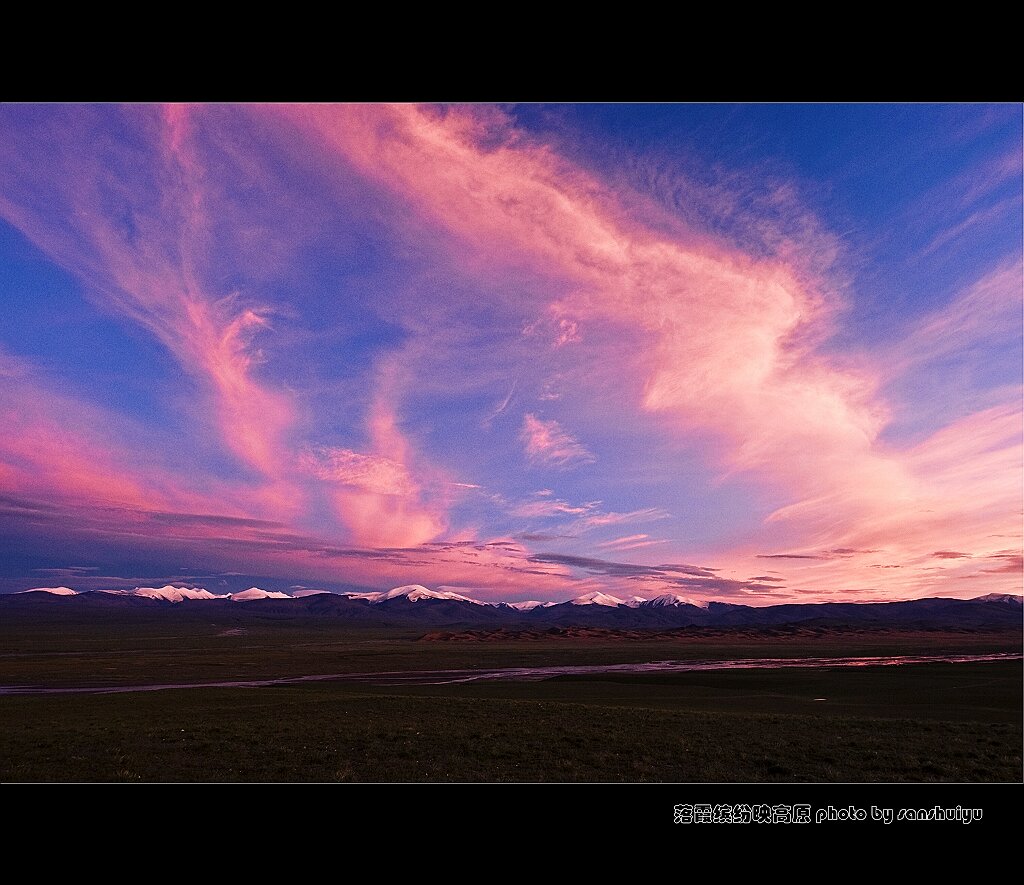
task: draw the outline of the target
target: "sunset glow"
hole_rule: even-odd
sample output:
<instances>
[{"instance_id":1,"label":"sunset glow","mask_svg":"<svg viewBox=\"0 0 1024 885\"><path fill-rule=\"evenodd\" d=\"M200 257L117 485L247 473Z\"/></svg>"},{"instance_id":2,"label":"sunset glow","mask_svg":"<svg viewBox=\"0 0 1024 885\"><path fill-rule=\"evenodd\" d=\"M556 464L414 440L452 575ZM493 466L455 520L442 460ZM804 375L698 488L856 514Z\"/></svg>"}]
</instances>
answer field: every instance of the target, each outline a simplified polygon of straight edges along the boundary
<instances>
[{"instance_id":1,"label":"sunset glow","mask_svg":"<svg viewBox=\"0 0 1024 885\"><path fill-rule=\"evenodd\" d=\"M562 600L593 592L764 604L1022 592L1022 124L1020 106L332 106L7 106L0 108L0 265L5 273L0 342L0 592L55 586L85 590L183 583L221 592L249 588L378 591L413 583L489 601Z\"/></svg>"}]
</instances>

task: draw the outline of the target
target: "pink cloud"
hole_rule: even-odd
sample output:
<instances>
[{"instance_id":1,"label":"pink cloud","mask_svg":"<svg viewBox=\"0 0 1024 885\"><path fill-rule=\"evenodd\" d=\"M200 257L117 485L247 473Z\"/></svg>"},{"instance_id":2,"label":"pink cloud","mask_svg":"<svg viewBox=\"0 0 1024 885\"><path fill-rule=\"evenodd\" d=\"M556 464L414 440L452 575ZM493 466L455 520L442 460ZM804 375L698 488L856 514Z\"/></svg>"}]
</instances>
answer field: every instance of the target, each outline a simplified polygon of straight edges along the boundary
<instances>
[{"instance_id":1,"label":"pink cloud","mask_svg":"<svg viewBox=\"0 0 1024 885\"><path fill-rule=\"evenodd\" d=\"M616 552L622 552L647 548L668 543L667 539L652 539L646 534L637 534L635 535L625 536L595 545L598 549L607 549Z\"/></svg>"},{"instance_id":2,"label":"pink cloud","mask_svg":"<svg viewBox=\"0 0 1024 885\"><path fill-rule=\"evenodd\" d=\"M584 531L607 526L634 523L640 523L668 518L670 514L659 508L643 508L643 509L627 512L598 512L582 517L576 524L579 529Z\"/></svg>"},{"instance_id":3,"label":"pink cloud","mask_svg":"<svg viewBox=\"0 0 1024 885\"><path fill-rule=\"evenodd\" d=\"M306 423L292 392L269 382L260 342L272 334L281 314L224 285L217 250L230 249L250 257L250 272L269 276L302 230L290 222L310 213L294 211L275 178L251 152L237 150L228 108L127 108L124 114L136 137L108 143L103 153L81 150L99 113L87 107L65 109L61 136L43 140L43 155L28 160L24 146L0 140L0 214L84 282L88 295L104 308L146 328L166 349L195 384L182 398L190 433L213 429L227 450L255 477L230 483L166 473L158 479L132 464L123 446L88 445L91 428L117 425L117 416L89 416L70 444L67 417L30 421L18 406L17 434L0 447L0 482L5 490L60 487L69 501L114 503L142 510L193 511L267 517L294 525L309 521L310 503L327 495L339 522L320 526L324 534L367 545L415 545L438 536L447 527L446 511L452 500L475 484L458 482L424 462L399 426L401 389L396 368L382 363L377 393L368 414L356 420L365 426L368 444L363 451L328 445L316 451L298 441ZM258 205L232 197L232 175L273 197L290 221L277 217L270 233L256 231ZM148 528L155 541L200 534L218 544L214 530L180 522ZM183 490L195 483L221 495L188 495ZM118 516L128 525L149 518Z\"/></svg>"},{"instance_id":4,"label":"pink cloud","mask_svg":"<svg viewBox=\"0 0 1024 885\"><path fill-rule=\"evenodd\" d=\"M377 397L370 410L366 426L372 453L361 454L346 450L332 450L316 475L340 485L334 496L336 512L357 543L385 546L413 546L437 538L447 527L445 515L453 492L470 485L450 482L444 474L425 465L417 465L421 479L414 478L411 465L418 460L408 440L399 428L392 404L394 398L390 373L384 371Z\"/></svg>"},{"instance_id":5,"label":"pink cloud","mask_svg":"<svg viewBox=\"0 0 1024 885\"><path fill-rule=\"evenodd\" d=\"M987 274L941 308L916 324L884 358L888 374L899 375L918 365L962 351L968 347L1017 340L1024 301L1022 282L1024 278L1024 266L1019 262L998 268Z\"/></svg>"},{"instance_id":6,"label":"pink cloud","mask_svg":"<svg viewBox=\"0 0 1024 885\"><path fill-rule=\"evenodd\" d=\"M47 140L44 155L27 162L12 145L8 179L0 180L0 214L86 283L91 298L147 328L204 389L209 420L217 427L226 446L239 458L269 478L281 478L283 438L295 417L288 397L258 380L251 340L270 325L269 312L229 291L216 291L206 279L214 218L233 211L208 185L210 175L194 147L190 112L180 106L166 109L135 109L141 129L154 138L143 147L107 142L104 154L79 149L82 142L89 141L94 112L88 108L68 109L65 137ZM142 168L152 172L152 179L131 180Z\"/></svg>"},{"instance_id":7,"label":"pink cloud","mask_svg":"<svg viewBox=\"0 0 1024 885\"><path fill-rule=\"evenodd\" d=\"M439 115L413 108L356 108L304 109L294 112L333 148L457 235L468 248L500 261L530 261L534 270L573 280L575 288L559 293L559 309L592 323L621 328L620 341L643 342L645 357L611 351L586 354L588 360L616 365L638 408L673 416L682 432L708 429L722 436L721 457L725 469L781 471L789 482L817 490L839 469L878 471L871 445L885 414L871 399L875 379L833 366L811 349L832 312L824 294L780 261L753 261L738 251L661 237L631 218L597 182L546 150L512 138L497 148L477 146L478 124L466 113ZM535 457L545 450L573 453L571 436L560 449L534 415L523 433ZM812 457L792 457L798 451L815 453Z\"/></svg>"},{"instance_id":8,"label":"pink cloud","mask_svg":"<svg viewBox=\"0 0 1024 885\"><path fill-rule=\"evenodd\" d=\"M653 539L649 540L620 545L613 549L618 552L622 552L652 547L668 543L668 539Z\"/></svg>"},{"instance_id":9,"label":"pink cloud","mask_svg":"<svg viewBox=\"0 0 1024 885\"><path fill-rule=\"evenodd\" d=\"M1003 340L1019 332L1021 265L999 269L907 335L897 352L842 359L824 347L841 306L831 284L797 242L812 222L799 216L789 232L775 223L773 212L790 210L795 196L785 186L770 187L751 214L766 246L755 259L737 242L713 242L512 129L499 113L358 105L245 110L250 119L279 130L280 150L314 155L327 190L334 167L355 171L409 208L399 223L430 228L415 243L443 241L443 260L474 279L505 281L512 270L537 284L522 298L495 284L494 309L514 343L495 344L486 354L504 361L486 381L503 391L516 360L535 371L514 384L492 418L533 387L542 401L563 397L590 427L645 419L667 451L698 451L721 478L759 483L781 502L757 534L705 552L737 575L750 575L766 550L855 550L854 555L786 561L792 591L920 594L936 582L923 571L936 568L949 592L1003 587L1014 578L999 558L1019 538L1021 451L1019 390L907 448L884 440L890 409L880 391L882 382L973 341ZM25 145L0 143L0 214L81 279L101 306L146 328L190 376L198 431L210 427L255 480L217 483L146 463L148 447L118 442L118 416L94 413L42 385L40 406L16 367L0 368L6 437L0 443L0 488L56 496L79 506L82 530L102 526L128 543L203 542L226 561L246 549L268 567L330 578L342 562L354 578L504 588L526 582L561 591L579 579L557 564L532 562L517 547L427 547L451 530L449 510L464 484L427 460L401 416L407 396L472 387L466 365L430 371L446 361L442 343L469 349L416 295L387 302L409 340L400 355L375 363L370 409L352 422L366 434L361 443L307 445L302 400L277 384L259 347L285 319L217 277L212 256L224 231L244 231L257 245L245 253L271 273L293 235L286 224L265 235L228 197L220 167L273 194L275 182L231 133L217 139L218 108L134 109L137 139L108 145L104 161L78 147L91 138L88 107L69 113L67 138L40 141L30 163ZM529 458L541 466L570 467L594 462L595 456L558 422L528 413L520 436ZM577 532L665 518L658 507L610 513L552 497L506 507L519 518L566 517ZM338 519L319 532L367 547L415 547L415 557L381 563L297 534L320 495ZM745 195L722 191L700 197L723 216L745 202ZM276 526L189 521L189 512L278 521ZM605 543L611 550L641 549L661 542L636 533ZM607 590L615 575L585 578ZM950 550L971 554L955 561L935 554ZM100 502L110 509L91 515L86 505Z\"/></svg>"},{"instance_id":10,"label":"pink cloud","mask_svg":"<svg viewBox=\"0 0 1024 885\"><path fill-rule=\"evenodd\" d=\"M902 537L926 500L943 514L929 524L1007 527L1008 511L986 516L984 503L993 484L1012 487L1021 447L1018 436L996 457L971 450L963 467L934 463L934 451L966 443L962 426L933 441L931 450L903 452L881 442L880 435L889 420L889 407L878 392L886 367L869 359L841 360L819 346L831 333L840 304L829 281L791 257L800 253L780 241L774 257L755 259L727 243L713 243L675 228L677 235L663 235L588 173L490 119L484 124L471 112L359 106L291 109L287 112L329 151L398 195L461 243L468 264L488 263L495 269L526 266L556 283L550 307L602 333L589 335L581 358L596 369L587 392L597 409L603 409L601 380L612 376L636 409L661 417L680 438L707 439L706 458L726 477L744 474L791 500L774 514L767 533L802 540L806 546L837 546L852 537L877 545L885 533ZM556 424L528 414L522 436L532 458L567 462L590 454ZM974 297L1002 316L1001 296L982 285ZM941 346L944 331L921 329L921 345ZM999 282L1019 294L1019 268L1013 268ZM967 309L955 331L963 343L964 323L978 322ZM833 585L848 579L832 560ZM944 499L933 491L945 487L957 493Z\"/></svg>"},{"instance_id":11,"label":"pink cloud","mask_svg":"<svg viewBox=\"0 0 1024 885\"><path fill-rule=\"evenodd\" d=\"M445 527L441 513L428 510L420 499L421 489L403 464L386 456L359 453L345 449L323 449L315 453L307 453L301 460L302 466L320 479L341 486L334 497L339 516L348 526L354 539L359 543L405 546L418 544L436 537Z\"/></svg>"},{"instance_id":12,"label":"pink cloud","mask_svg":"<svg viewBox=\"0 0 1024 885\"><path fill-rule=\"evenodd\" d=\"M300 465L309 472L323 480L356 487L368 492L385 495L407 495L413 492L414 484L404 465L386 457L364 454L341 448L326 448L313 452L307 452L300 460Z\"/></svg>"},{"instance_id":13,"label":"pink cloud","mask_svg":"<svg viewBox=\"0 0 1024 885\"><path fill-rule=\"evenodd\" d=\"M923 257L929 256L941 248L956 240L968 231L976 227L985 227L1003 218L1019 216L1021 203L1019 197L1014 196L998 202L986 208L975 211L959 222L937 234L920 252Z\"/></svg>"},{"instance_id":14,"label":"pink cloud","mask_svg":"<svg viewBox=\"0 0 1024 885\"><path fill-rule=\"evenodd\" d=\"M1004 571L992 571L988 559L1005 551L1006 538L1021 544L1020 516L1024 499L1024 472L1022 442L1024 422L1019 401L975 413L942 429L911 449L891 455L901 481L895 487L882 480L872 485L837 484L831 493L784 508L772 514L772 523L785 537L807 539L819 546L806 549L807 559L785 560L786 580L827 592L844 592L856 587L872 587L871 595L878 598L932 594L973 596L985 592L1019 592L1019 579ZM754 562L736 549L723 558L730 569L749 569ZM836 547L849 553L840 557L824 555Z\"/></svg>"},{"instance_id":15,"label":"pink cloud","mask_svg":"<svg viewBox=\"0 0 1024 885\"><path fill-rule=\"evenodd\" d=\"M344 490L338 492L335 499L339 515L351 531L353 537L362 543L386 546L412 546L438 536L446 527L440 516L424 507L417 501L365 491Z\"/></svg>"},{"instance_id":16,"label":"pink cloud","mask_svg":"<svg viewBox=\"0 0 1024 885\"><path fill-rule=\"evenodd\" d=\"M596 457L566 431L554 420L544 420L529 412L523 418L522 437L526 453L533 462L562 467L576 466L594 462Z\"/></svg>"},{"instance_id":17,"label":"pink cloud","mask_svg":"<svg viewBox=\"0 0 1024 885\"><path fill-rule=\"evenodd\" d=\"M994 156L979 168L974 168L963 175L957 183L962 192L961 203L966 206L973 204L1007 182L1019 182L1024 170L1024 158L1019 150L1010 150L1002 154Z\"/></svg>"},{"instance_id":18,"label":"pink cloud","mask_svg":"<svg viewBox=\"0 0 1024 885\"><path fill-rule=\"evenodd\" d=\"M557 336L555 340L555 346L560 347L570 343L577 342L581 340L578 323L564 318L559 320Z\"/></svg>"},{"instance_id":19,"label":"pink cloud","mask_svg":"<svg viewBox=\"0 0 1024 885\"><path fill-rule=\"evenodd\" d=\"M54 506L71 506L114 510L214 512L234 517L278 515L281 511L275 490L227 483L208 476L184 475L159 454L171 434L140 427L117 414L68 395L26 361L14 359L0 349L0 416L6 431L0 435L0 493L43 499ZM116 521L124 516L108 516Z\"/></svg>"},{"instance_id":20,"label":"pink cloud","mask_svg":"<svg viewBox=\"0 0 1024 885\"><path fill-rule=\"evenodd\" d=\"M646 540L649 536L646 534L638 534L634 535L624 536L611 540L595 545L602 548L611 547L633 542Z\"/></svg>"},{"instance_id":21,"label":"pink cloud","mask_svg":"<svg viewBox=\"0 0 1024 885\"><path fill-rule=\"evenodd\" d=\"M584 514L592 511L597 504L593 502L579 505L574 505L562 500L543 496L540 500L525 501L514 506L510 511L512 515L522 518L534 518Z\"/></svg>"}]
</instances>

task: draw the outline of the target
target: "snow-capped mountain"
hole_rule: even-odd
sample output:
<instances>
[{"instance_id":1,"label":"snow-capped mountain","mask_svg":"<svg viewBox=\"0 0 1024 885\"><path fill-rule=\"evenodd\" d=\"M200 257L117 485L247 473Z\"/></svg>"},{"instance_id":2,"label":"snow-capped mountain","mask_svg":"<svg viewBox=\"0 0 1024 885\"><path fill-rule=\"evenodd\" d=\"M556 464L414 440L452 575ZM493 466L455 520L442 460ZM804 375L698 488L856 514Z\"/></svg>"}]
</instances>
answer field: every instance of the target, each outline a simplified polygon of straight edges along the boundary
<instances>
[{"instance_id":1,"label":"snow-capped mountain","mask_svg":"<svg viewBox=\"0 0 1024 885\"><path fill-rule=\"evenodd\" d=\"M706 609L709 604L705 601L695 601L676 593L665 593L658 596L645 600L641 605L653 607L680 606L687 605Z\"/></svg>"},{"instance_id":2,"label":"snow-capped mountain","mask_svg":"<svg viewBox=\"0 0 1024 885\"><path fill-rule=\"evenodd\" d=\"M673 592L638 603L600 592L591 592L565 603L533 601L488 604L449 590L431 590L416 584L376 593L353 594L307 593L305 600L253 587L230 596L216 595L204 589L171 585L74 593L71 588L33 588L29 591L0 595L0 619L40 611L86 617L120 607L128 617L135 613L147 618L162 605L169 608L182 604L191 609L205 609L215 622L229 607L231 620L244 619L250 612L257 619L305 617L350 619L353 624L400 625L405 629L415 624L448 629L453 625L544 629L579 626L624 629L670 629L682 627L771 627L826 619L831 624L892 625L965 629L996 627L1020 631L1022 598L1016 594L995 593L973 599L931 598L903 601L851 603L788 603L763 607L713 601L704 606Z\"/></svg>"},{"instance_id":3,"label":"snow-capped mountain","mask_svg":"<svg viewBox=\"0 0 1024 885\"><path fill-rule=\"evenodd\" d=\"M557 603L547 601L547 602L532 600L519 602L501 603L510 608L520 611L530 611L537 608L551 607Z\"/></svg>"},{"instance_id":4,"label":"snow-capped mountain","mask_svg":"<svg viewBox=\"0 0 1024 885\"><path fill-rule=\"evenodd\" d=\"M262 599L292 599L293 597L283 592L271 591L267 591L257 587L252 587L247 590L235 593L229 595L232 602L244 602Z\"/></svg>"},{"instance_id":5,"label":"snow-capped mountain","mask_svg":"<svg viewBox=\"0 0 1024 885\"><path fill-rule=\"evenodd\" d=\"M302 588L294 591L292 597L297 599L317 595L329 594L330 591L318 589Z\"/></svg>"},{"instance_id":6,"label":"snow-capped mountain","mask_svg":"<svg viewBox=\"0 0 1024 885\"><path fill-rule=\"evenodd\" d=\"M68 596L78 595L78 591L67 587L44 588L33 588L18 592L21 593L48 593L53 595Z\"/></svg>"},{"instance_id":7,"label":"snow-capped mountain","mask_svg":"<svg viewBox=\"0 0 1024 885\"><path fill-rule=\"evenodd\" d=\"M415 584L394 588L388 591L365 593L351 593L343 594L349 598L364 599L371 604L379 604L393 599L404 598L412 602L416 602L424 600L452 600L472 603L478 605L488 605L488 604L451 591L433 591L421 585Z\"/></svg>"},{"instance_id":8,"label":"snow-capped mountain","mask_svg":"<svg viewBox=\"0 0 1024 885\"><path fill-rule=\"evenodd\" d=\"M1010 594L1005 594L991 593L973 599L973 601L980 602L994 602L1009 603L1024 606L1024 597Z\"/></svg>"},{"instance_id":9,"label":"snow-capped mountain","mask_svg":"<svg viewBox=\"0 0 1024 885\"><path fill-rule=\"evenodd\" d=\"M582 595L569 600L569 604L576 605L597 605L611 607L616 607L623 604L623 600L617 597L597 591Z\"/></svg>"},{"instance_id":10,"label":"snow-capped mountain","mask_svg":"<svg viewBox=\"0 0 1024 885\"><path fill-rule=\"evenodd\" d=\"M166 601L174 603L179 603L185 600L207 600L224 599L228 597L213 594L203 588L177 587L169 584L162 587L139 587L129 590L106 590L101 592L118 595L134 596Z\"/></svg>"}]
</instances>

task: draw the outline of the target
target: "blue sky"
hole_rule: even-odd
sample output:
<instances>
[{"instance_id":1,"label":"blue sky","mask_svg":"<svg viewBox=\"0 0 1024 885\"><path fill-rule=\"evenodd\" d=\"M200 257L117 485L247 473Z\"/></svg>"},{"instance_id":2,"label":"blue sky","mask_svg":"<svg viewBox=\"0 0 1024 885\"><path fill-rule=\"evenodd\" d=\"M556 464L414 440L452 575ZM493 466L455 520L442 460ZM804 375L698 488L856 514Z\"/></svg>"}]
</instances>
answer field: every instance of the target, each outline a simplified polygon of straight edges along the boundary
<instances>
[{"instance_id":1,"label":"blue sky","mask_svg":"<svg viewBox=\"0 0 1024 885\"><path fill-rule=\"evenodd\" d=\"M621 596L666 593L754 602L962 595L1020 590L1022 122L1020 105L126 106L9 105L0 108L0 269L5 309L0 328L0 399L10 432L0 446L0 590L61 583L84 590L161 579L217 586L384 588L414 581L495 599L565 598L598 589Z\"/></svg>"}]
</instances>

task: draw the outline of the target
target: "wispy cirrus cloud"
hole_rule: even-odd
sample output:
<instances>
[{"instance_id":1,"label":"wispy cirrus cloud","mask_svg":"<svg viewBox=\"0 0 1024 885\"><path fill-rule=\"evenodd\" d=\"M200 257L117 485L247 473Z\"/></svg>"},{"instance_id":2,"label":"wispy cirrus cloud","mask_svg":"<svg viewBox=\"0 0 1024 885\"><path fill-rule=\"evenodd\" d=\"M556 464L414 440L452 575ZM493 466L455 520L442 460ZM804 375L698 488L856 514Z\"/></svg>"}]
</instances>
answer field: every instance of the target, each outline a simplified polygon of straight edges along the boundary
<instances>
[{"instance_id":1,"label":"wispy cirrus cloud","mask_svg":"<svg viewBox=\"0 0 1024 885\"><path fill-rule=\"evenodd\" d=\"M777 554L757 554L757 558L762 559L804 560L813 560L822 559L822 556L815 554L783 553Z\"/></svg>"},{"instance_id":2,"label":"wispy cirrus cloud","mask_svg":"<svg viewBox=\"0 0 1024 885\"><path fill-rule=\"evenodd\" d=\"M525 501L514 505L510 511L512 515L521 518L538 518L576 516L592 512L600 502L590 502L579 505L574 505L561 499L542 497L537 499Z\"/></svg>"},{"instance_id":3,"label":"wispy cirrus cloud","mask_svg":"<svg viewBox=\"0 0 1024 885\"><path fill-rule=\"evenodd\" d=\"M951 243L968 232L976 228L983 228L1005 218L1019 215L1021 202L1019 197L1009 197L994 204L970 213L967 217L948 228L937 233L932 239L921 251L921 257L927 257Z\"/></svg>"},{"instance_id":4,"label":"wispy cirrus cloud","mask_svg":"<svg viewBox=\"0 0 1024 885\"><path fill-rule=\"evenodd\" d=\"M639 412L659 416L680 435L707 435L706 460L728 477L746 476L783 490L792 502L773 511L768 529L821 547L883 548L879 527L909 545L907 525L917 525L922 544L926 525L944 533L954 520L1006 525L1008 510L985 514L988 482L976 471L958 471L958 494L945 498L937 493L953 476L925 452L953 442L967 427L959 422L939 432L925 449L902 449L881 439L892 413L880 390L887 369L881 361L841 359L821 345L831 336L843 305L821 262L805 261L784 242L822 242L813 224L796 223L785 233L784 217L796 218L792 191L780 185L771 203L781 209L772 235L750 252L676 231L674 236L655 230L587 173L540 146L515 137L492 120L483 125L461 110L443 112L403 107L372 116L360 109L302 110L296 114L314 136L447 230L476 261L484 255L502 268L512 262L571 285L558 287L551 306L588 327L588 337L576 346L592 366L611 367ZM1012 476L1020 445L1016 438L1003 451L1005 459L993 475ZM841 582L855 567L855 557L821 560ZM993 461L969 441L961 439L968 464ZM942 332L921 331L922 348L942 346ZM590 395L600 403L605 374L594 373ZM918 519L925 501L940 517ZM535 425L523 436L544 438L544 428ZM1012 268L1004 280L1017 280L1020 270ZM957 329L959 347L970 330ZM980 411L966 422L987 420Z\"/></svg>"},{"instance_id":5,"label":"wispy cirrus cloud","mask_svg":"<svg viewBox=\"0 0 1024 885\"><path fill-rule=\"evenodd\" d=\"M544 420L532 413L528 413L524 416L522 428L522 438L527 456L532 462L559 467L570 467L593 463L597 458L570 434L554 419Z\"/></svg>"},{"instance_id":6,"label":"wispy cirrus cloud","mask_svg":"<svg viewBox=\"0 0 1024 885\"><path fill-rule=\"evenodd\" d=\"M184 477L169 458L159 457L166 435L131 421L111 411L69 395L26 360L13 358L0 348L0 410L6 431L0 435L0 487L10 501L32 499L51 508L66 502L105 506L125 506L151 510L198 509L220 510L231 518L245 512L262 513L277 502L261 490L242 487L210 477Z\"/></svg>"},{"instance_id":7,"label":"wispy cirrus cloud","mask_svg":"<svg viewBox=\"0 0 1024 885\"><path fill-rule=\"evenodd\" d=\"M992 563L992 567L981 569L984 574L1013 574L1020 575L1024 570L1024 555L1014 551L1005 551L987 556L987 560Z\"/></svg>"},{"instance_id":8,"label":"wispy cirrus cloud","mask_svg":"<svg viewBox=\"0 0 1024 885\"><path fill-rule=\"evenodd\" d=\"M593 162L567 142L538 137L495 108L326 106L6 109L0 133L0 215L52 261L71 272L102 316L141 330L170 360L149 380L158 408L112 393L117 381L91 376L118 406L89 407L86 383L73 394L30 361L0 360L0 399L8 433L0 442L0 516L27 538L34 523L51 536L64 518L70 534L148 550L195 551L226 568L254 555L270 570L323 581L341 569L358 581L431 580L497 592L497 587L665 589L675 581L704 581L706 592L886 595L1007 589L1019 533L1021 450L1020 388L1004 369L1019 366L1022 271L1018 254L986 258L992 268L927 316L913 312L892 346L840 338L855 290L835 270L845 244L808 208L801 186L765 164L746 171L713 166L702 176L646 156ZM927 210L913 248L937 235L953 255L969 235L1007 225L1020 175L1020 152L1005 151L940 182L931 198L944 209L936 231ZM586 554L626 552L645 560L720 562L715 576L585 567ZM513 475L524 451L533 468L549 470L551 494L529 496L527 478ZM579 560L530 561L529 545L564 540ZM786 573L777 580L742 578L766 567L765 557Z\"/></svg>"},{"instance_id":9,"label":"wispy cirrus cloud","mask_svg":"<svg viewBox=\"0 0 1024 885\"><path fill-rule=\"evenodd\" d=\"M133 109L153 137L148 140L108 141L105 157L81 148L114 111L81 106L60 110L61 137L36 140L37 133L12 126L8 130L13 140L3 144L6 174L0 181L0 214L84 282L91 297L109 309L129 317L154 335L207 395L205 417L217 428L225 445L244 462L270 478L280 477L283 439L293 421L293 407L285 393L264 383L255 370L254 336L269 327L273 312L209 281L217 272L209 265L213 219L238 210L208 186L207 170L195 149L190 112L180 107ZM18 138L23 135L34 145L30 151Z\"/></svg>"},{"instance_id":10,"label":"wispy cirrus cloud","mask_svg":"<svg viewBox=\"0 0 1024 885\"><path fill-rule=\"evenodd\" d=\"M303 454L300 460L300 466L323 480L356 487L366 491L386 495L408 496L414 489L413 481L403 464L386 457L364 454L341 448L323 448Z\"/></svg>"},{"instance_id":11,"label":"wispy cirrus cloud","mask_svg":"<svg viewBox=\"0 0 1024 885\"><path fill-rule=\"evenodd\" d=\"M646 540L649 536L645 534L637 534L635 535L623 536L595 545L602 548L611 547Z\"/></svg>"},{"instance_id":12,"label":"wispy cirrus cloud","mask_svg":"<svg viewBox=\"0 0 1024 885\"><path fill-rule=\"evenodd\" d=\"M573 524L578 531L586 531L620 525L629 524L638 524L666 519L671 515L661 508L651 507L627 512L607 511L594 512L583 516Z\"/></svg>"},{"instance_id":13,"label":"wispy cirrus cloud","mask_svg":"<svg viewBox=\"0 0 1024 885\"><path fill-rule=\"evenodd\" d=\"M1020 347L1020 321L1024 308L1024 294L1022 290L1024 267L1019 260L989 272L967 288L947 304L918 321L885 356L889 373L899 375L918 365L932 362L954 355L962 356L970 351L999 345Z\"/></svg>"},{"instance_id":14,"label":"wispy cirrus cloud","mask_svg":"<svg viewBox=\"0 0 1024 885\"><path fill-rule=\"evenodd\" d=\"M668 543L667 539L652 539L648 534L637 534L617 538L594 545L599 549L609 549L618 552L622 552L650 547Z\"/></svg>"},{"instance_id":15,"label":"wispy cirrus cloud","mask_svg":"<svg viewBox=\"0 0 1024 885\"><path fill-rule=\"evenodd\" d=\"M506 395L485 418L483 424L484 427L490 427L493 421L506 412L513 400L518 382L514 380Z\"/></svg>"},{"instance_id":16,"label":"wispy cirrus cloud","mask_svg":"<svg viewBox=\"0 0 1024 885\"><path fill-rule=\"evenodd\" d=\"M11 140L0 144L6 175L0 175L0 214L81 280L89 297L106 309L143 327L160 343L195 387L178 395L184 416L215 432L225 450L255 476L235 483L240 494L252 496L253 481L281 519L303 521L317 495L310 478L334 487L338 524L356 542L411 542L433 538L444 529L444 504L436 494L428 506L422 498L424 481L412 475L414 457L394 414L386 364L370 411L362 418L372 445L367 453L329 444L317 467L294 454L302 450L298 398L292 388L269 381L262 342L293 309L240 291L224 279L244 275L256 280L280 273L277 263L305 230L291 221L270 232L253 225L263 210L259 201L280 196L280 174L255 154L238 153L231 130L241 122L233 108L139 107L122 109L81 106L57 109L61 136L39 140L32 126L10 126ZM79 148L104 124L134 128L135 137L108 141L105 155ZM290 196L278 202L282 216L291 211ZM19 140L46 146L42 156ZM237 179L250 182L244 195L235 186ZM52 452L45 458L52 466L60 462Z\"/></svg>"},{"instance_id":17,"label":"wispy cirrus cloud","mask_svg":"<svg viewBox=\"0 0 1024 885\"><path fill-rule=\"evenodd\" d=\"M385 546L419 544L435 538L446 528L447 498L455 488L436 475L430 490L420 480L414 480L408 466L413 460L412 447L399 428L388 398L381 395L371 409L368 424L368 434L373 447L373 455L335 452L333 478L340 486L334 497L336 512L358 542Z\"/></svg>"},{"instance_id":18,"label":"wispy cirrus cloud","mask_svg":"<svg viewBox=\"0 0 1024 885\"><path fill-rule=\"evenodd\" d=\"M623 328L629 341L646 340L650 359L639 367L623 367L643 409L673 414L688 428L710 427L733 441L722 453L738 469L772 468L806 487L820 486L833 475L824 469L826 459L837 456L847 470L884 471L884 464L870 453L870 441L882 419L870 402L872 380L832 366L809 349L831 314L826 298L778 261L753 262L738 253L654 237L610 202L594 196L601 188L580 172L528 144L484 150L475 145L475 130L462 114L435 115L401 107L386 112L387 125L370 128L363 112L311 112L306 121L349 159L385 180L478 251L516 247L522 259L575 279L577 295L562 294L560 305L592 323ZM565 459L583 456L570 436L562 447L552 440L558 429L541 425L536 417L524 427L535 452L563 452ZM787 454L795 451L820 453L813 462ZM614 350L602 355L615 364L621 359ZM746 431L751 425L760 428L754 439ZM469 188L469 180L487 183Z\"/></svg>"},{"instance_id":19,"label":"wispy cirrus cloud","mask_svg":"<svg viewBox=\"0 0 1024 885\"><path fill-rule=\"evenodd\" d=\"M958 240L980 236L998 229L998 224L1020 216L1022 200L1020 186L1022 171L1022 154L1018 147L983 155L951 178L943 179L911 203L900 222L908 231L923 238L924 244L914 257L918 261L926 261L954 251Z\"/></svg>"}]
</instances>

